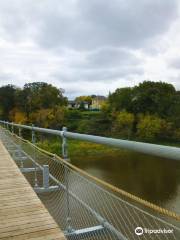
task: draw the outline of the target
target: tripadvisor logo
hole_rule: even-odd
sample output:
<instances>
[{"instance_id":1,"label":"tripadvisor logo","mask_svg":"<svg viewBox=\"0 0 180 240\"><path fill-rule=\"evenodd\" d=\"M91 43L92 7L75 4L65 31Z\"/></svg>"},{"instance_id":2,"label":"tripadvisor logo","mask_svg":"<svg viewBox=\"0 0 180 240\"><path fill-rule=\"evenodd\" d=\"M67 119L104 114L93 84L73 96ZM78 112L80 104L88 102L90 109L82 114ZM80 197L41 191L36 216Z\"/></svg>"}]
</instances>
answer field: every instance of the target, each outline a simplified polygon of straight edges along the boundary
<instances>
[{"instance_id":1,"label":"tripadvisor logo","mask_svg":"<svg viewBox=\"0 0 180 240\"><path fill-rule=\"evenodd\" d=\"M171 234L173 233L173 229L164 229L166 228L160 229L162 228L158 229L152 229L144 228L144 229L141 227L136 227L135 230L135 234L139 236L145 234Z\"/></svg>"},{"instance_id":2,"label":"tripadvisor logo","mask_svg":"<svg viewBox=\"0 0 180 240\"><path fill-rule=\"evenodd\" d=\"M135 234L140 236L141 235L143 234L143 228L141 227L136 227L135 232Z\"/></svg>"}]
</instances>

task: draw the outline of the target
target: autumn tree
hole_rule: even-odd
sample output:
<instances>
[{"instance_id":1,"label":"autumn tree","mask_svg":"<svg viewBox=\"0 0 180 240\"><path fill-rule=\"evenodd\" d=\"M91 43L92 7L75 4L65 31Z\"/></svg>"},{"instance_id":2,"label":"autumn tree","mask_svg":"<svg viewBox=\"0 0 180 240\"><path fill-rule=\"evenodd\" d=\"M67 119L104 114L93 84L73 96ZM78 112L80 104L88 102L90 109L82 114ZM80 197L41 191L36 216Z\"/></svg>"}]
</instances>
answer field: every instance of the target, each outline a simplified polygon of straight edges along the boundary
<instances>
[{"instance_id":1,"label":"autumn tree","mask_svg":"<svg viewBox=\"0 0 180 240\"><path fill-rule=\"evenodd\" d=\"M108 101L111 107L112 111L120 111L125 110L129 112L133 111L132 110L132 105L133 93L133 89L128 87L124 88L120 88L116 89L114 93L110 94L109 93Z\"/></svg>"},{"instance_id":2,"label":"autumn tree","mask_svg":"<svg viewBox=\"0 0 180 240\"><path fill-rule=\"evenodd\" d=\"M124 110L124 111L119 112L116 117L113 128L113 131L115 135L121 137L130 139L129 138L131 137L133 129L133 126L135 118L133 114L128 112Z\"/></svg>"},{"instance_id":3,"label":"autumn tree","mask_svg":"<svg viewBox=\"0 0 180 240\"><path fill-rule=\"evenodd\" d=\"M172 114L172 109L174 105L176 102L175 95L176 97L176 91L172 84L164 83L165 82L160 82L144 81L144 82L133 88L132 108L134 113L142 113L155 114L159 116L159 117L166 118Z\"/></svg>"},{"instance_id":4,"label":"autumn tree","mask_svg":"<svg viewBox=\"0 0 180 240\"><path fill-rule=\"evenodd\" d=\"M140 139L152 142L152 141L164 138L168 133L170 125L169 127L168 123L165 120L158 117L154 115L141 115L139 118L139 120L137 126L137 134Z\"/></svg>"},{"instance_id":5,"label":"autumn tree","mask_svg":"<svg viewBox=\"0 0 180 240\"><path fill-rule=\"evenodd\" d=\"M21 109L26 113L27 117L29 117L29 114L41 109L47 109L52 108L55 106L61 106L66 104L67 103L67 99L62 95L62 93L61 89L59 89L49 84L42 82L33 82L35 83L31 83L25 84L23 90L18 94L19 104Z\"/></svg>"},{"instance_id":6,"label":"autumn tree","mask_svg":"<svg viewBox=\"0 0 180 240\"><path fill-rule=\"evenodd\" d=\"M16 101L15 103L16 96L16 92L17 88L15 86L11 85L8 85L0 87L0 109L1 119L8 120L9 120L9 114L11 110L15 107Z\"/></svg>"}]
</instances>

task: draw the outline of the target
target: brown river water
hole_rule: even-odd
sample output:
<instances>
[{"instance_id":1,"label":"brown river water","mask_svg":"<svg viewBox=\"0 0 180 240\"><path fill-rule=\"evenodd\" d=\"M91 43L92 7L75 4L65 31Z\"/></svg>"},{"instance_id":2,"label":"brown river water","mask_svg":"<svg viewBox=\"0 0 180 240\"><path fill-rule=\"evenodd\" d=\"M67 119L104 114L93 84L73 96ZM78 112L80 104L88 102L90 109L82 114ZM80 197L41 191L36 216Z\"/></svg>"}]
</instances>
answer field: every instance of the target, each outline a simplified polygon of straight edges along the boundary
<instances>
[{"instance_id":1,"label":"brown river water","mask_svg":"<svg viewBox=\"0 0 180 240\"><path fill-rule=\"evenodd\" d=\"M158 205L174 211L180 214L180 161L165 159L158 158L153 156L149 156L125 150L121 150L114 153L112 152L107 155L97 154L88 154L84 156L81 155L71 156L71 162L77 166L83 169L89 173L97 177L122 189L142 198Z\"/></svg>"}]
</instances>

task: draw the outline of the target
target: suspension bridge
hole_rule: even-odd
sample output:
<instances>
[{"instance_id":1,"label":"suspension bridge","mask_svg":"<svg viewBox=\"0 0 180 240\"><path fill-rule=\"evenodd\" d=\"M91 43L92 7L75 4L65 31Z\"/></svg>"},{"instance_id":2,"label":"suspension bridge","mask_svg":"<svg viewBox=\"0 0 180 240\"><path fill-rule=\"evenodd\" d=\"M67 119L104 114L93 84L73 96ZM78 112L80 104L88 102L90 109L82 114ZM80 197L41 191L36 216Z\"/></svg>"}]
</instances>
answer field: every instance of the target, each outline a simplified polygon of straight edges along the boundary
<instances>
[{"instance_id":1,"label":"suspension bridge","mask_svg":"<svg viewBox=\"0 0 180 240\"><path fill-rule=\"evenodd\" d=\"M180 239L180 215L151 203L103 181L87 173L71 164L68 158L67 143L68 138L108 145L132 150L178 161L180 160L180 148L115 139L69 132L64 127L62 131L42 128L0 121L1 125L0 132L0 239L73 239L92 239L96 240L107 239L111 240L142 239ZM49 134L59 136L62 140L62 158L56 155L39 148L36 144L36 133ZM22 130L24 129L31 132L32 140L31 142L22 138Z\"/></svg>"}]
</instances>

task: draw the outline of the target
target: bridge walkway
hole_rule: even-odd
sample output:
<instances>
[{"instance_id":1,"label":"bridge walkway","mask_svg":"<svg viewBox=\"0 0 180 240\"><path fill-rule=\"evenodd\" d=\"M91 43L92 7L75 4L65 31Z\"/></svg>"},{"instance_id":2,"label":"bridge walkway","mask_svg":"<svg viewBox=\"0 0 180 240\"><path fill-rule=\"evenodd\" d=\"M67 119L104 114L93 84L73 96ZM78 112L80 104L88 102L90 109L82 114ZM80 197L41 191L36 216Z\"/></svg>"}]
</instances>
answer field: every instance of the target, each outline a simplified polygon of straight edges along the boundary
<instances>
[{"instance_id":1,"label":"bridge walkway","mask_svg":"<svg viewBox=\"0 0 180 240\"><path fill-rule=\"evenodd\" d=\"M64 235L47 210L23 175L20 171L15 163L2 143L0 141L0 239L6 239L22 240L26 239L31 240L65 240Z\"/></svg>"}]
</instances>

